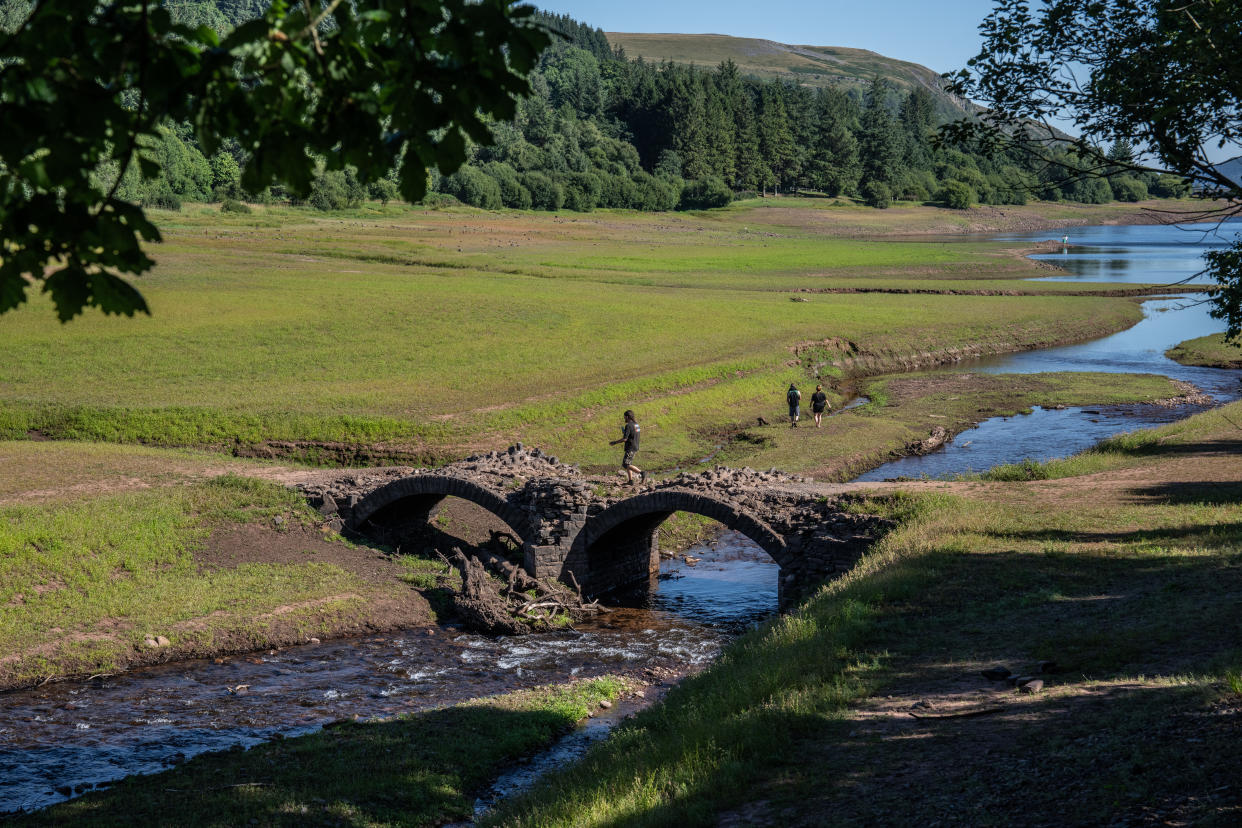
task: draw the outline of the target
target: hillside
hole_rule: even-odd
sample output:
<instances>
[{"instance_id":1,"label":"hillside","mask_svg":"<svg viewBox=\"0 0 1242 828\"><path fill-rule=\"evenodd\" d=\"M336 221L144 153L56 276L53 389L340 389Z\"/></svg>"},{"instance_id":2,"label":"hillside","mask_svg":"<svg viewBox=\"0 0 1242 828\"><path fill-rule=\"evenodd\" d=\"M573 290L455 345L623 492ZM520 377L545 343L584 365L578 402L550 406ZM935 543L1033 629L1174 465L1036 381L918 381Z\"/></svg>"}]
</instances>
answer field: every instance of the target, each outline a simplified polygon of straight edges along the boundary
<instances>
[{"instance_id":1,"label":"hillside","mask_svg":"<svg viewBox=\"0 0 1242 828\"><path fill-rule=\"evenodd\" d=\"M793 80L799 84L814 87L840 86L862 88L876 75L888 80L904 94L919 85L933 92L938 116L958 118L965 110L962 99L943 93L940 76L928 67L887 57L867 50L842 47L791 45L768 40L713 34L661 34L608 32L606 36L612 45L623 49L628 57L658 62L667 61L710 68L730 58L743 73L767 79L777 78Z\"/></svg>"}]
</instances>

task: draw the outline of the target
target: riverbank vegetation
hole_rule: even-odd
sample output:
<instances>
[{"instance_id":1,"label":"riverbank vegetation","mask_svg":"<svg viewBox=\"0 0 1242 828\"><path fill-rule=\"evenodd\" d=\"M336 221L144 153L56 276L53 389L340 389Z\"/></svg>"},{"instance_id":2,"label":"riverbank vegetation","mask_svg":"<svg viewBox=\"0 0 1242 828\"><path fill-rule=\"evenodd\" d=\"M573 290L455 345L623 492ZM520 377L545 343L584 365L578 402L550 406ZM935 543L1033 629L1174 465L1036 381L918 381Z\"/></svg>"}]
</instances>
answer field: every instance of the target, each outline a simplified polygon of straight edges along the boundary
<instances>
[{"instance_id":1,"label":"riverbank vegetation","mask_svg":"<svg viewBox=\"0 0 1242 828\"><path fill-rule=\"evenodd\" d=\"M1019 813L1050 814L1056 822L1077 824L1175 819L1206 825L1231 825L1242 808L1242 792L1236 787L1236 731L1242 722L1236 619L1239 553L1237 432L1238 403L1187 420L1177 440L1158 429L1116 472L1051 481L860 487L860 508L885 510L901 523L853 573L827 585L798 611L738 640L710 670L685 682L567 772L546 780L534 794L506 804L487 825L674 825L815 823L828 813L843 824L995 823ZM1043 683L1022 690L979 674L998 665Z\"/></svg>"},{"instance_id":2,"label":"riverbank vegetation","mask_svg":"<svg viewBox=\"0 0 1242 828\"><path fill-rule=\"evenodd\" d=\"M159 776L129 777L109 789L11 821L15 825L129 826L133 825L208 826L256 824L329 824L431 826L472 818L475 796L507 766L552 742L576 723L631 690L627 681L604 676L559 687L520 691L430 711L365 722L343 721L310 736L276 740L256 747L203 755Z\"/></svg>"},{"instance_id":3,"label":"riverbank vegetation","mask_svg":"<svg viewBox=\"0 0 1242 828\"><path fill-rule=\"evenodd\" d=\"M1242 343L1231 341L1222 333L1197 338L1183 342L1166 352L1166 356L1184 365L1235 369L1242 368Z\"/></svg>"}]
</instances>

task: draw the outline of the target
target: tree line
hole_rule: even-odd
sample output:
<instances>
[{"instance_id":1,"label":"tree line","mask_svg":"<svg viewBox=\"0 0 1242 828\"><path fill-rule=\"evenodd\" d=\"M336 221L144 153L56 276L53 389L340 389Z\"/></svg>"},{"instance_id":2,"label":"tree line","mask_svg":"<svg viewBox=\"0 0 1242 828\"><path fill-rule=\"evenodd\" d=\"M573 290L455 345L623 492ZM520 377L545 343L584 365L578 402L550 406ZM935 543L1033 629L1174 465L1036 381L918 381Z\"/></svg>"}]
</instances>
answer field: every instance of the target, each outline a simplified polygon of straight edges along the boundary
<instances>
[{"instance_id":1,"label":"tree line","mask_svg":"<svg viewBox=\"0 0 1242 828\"><path fill-rule=\"evenodd\" d=\"M568 16L540 13L533 20L558 34L530 76L532 94L520 100L513 120L490 122L491 143L470 143L467 163L450 176L429 173L428 201L457 201L482 208L588 211L597 207L645 210L699 209L722 206L739 197L811 191L833 197L852 197L882 209L898 199L961 208L975 204L1022 204L1029 198L1095 203L1187 195L1190 187L1179 177L1131 170L1134 149L1120 140L1108 152L1122 162L1113 170L1076 175L1072 144L1053 151L1055 164L1017 151L985 151L937 142L936 96L943 93L917 84L905 91L878 76L866 87L813 88L785 80L765 80L743 75L731 60L711 69L631 58L610 46L603 32ZM234 141L208 157L197 146L190 123L171 123L145 150L160 163L160 176L147 180L132 166L118 183L116 165L102 164L96 173L102 187L116 185L119 196L151 206L175 208L183 201L292 201L327 210L353 207L370 198L385 202L398 196L401 181L396 168L385 177L364 183L351 169L317 171L308 195L278 184L252 193L240 184L247 153ZM171 7L182 22L226 30L262 11L263 0L205 0Z\"/></svg>"}]
</instances>

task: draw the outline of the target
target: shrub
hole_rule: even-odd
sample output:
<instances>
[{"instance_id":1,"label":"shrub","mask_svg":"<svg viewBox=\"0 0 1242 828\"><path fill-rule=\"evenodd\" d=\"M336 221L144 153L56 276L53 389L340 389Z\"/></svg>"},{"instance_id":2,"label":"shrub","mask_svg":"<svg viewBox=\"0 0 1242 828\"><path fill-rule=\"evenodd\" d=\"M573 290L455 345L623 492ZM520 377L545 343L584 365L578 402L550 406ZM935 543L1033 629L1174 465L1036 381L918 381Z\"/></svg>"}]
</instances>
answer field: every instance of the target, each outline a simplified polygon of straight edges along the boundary
<instances>
[{"instance_id":1,"label":"shrub","mask_svg":"<svg viewBox=\"0 0 1242 828\"><path fill-rule=\"evenodd\" d=\"M641 198L639 209L650 211L666 211L673 210L679 202L681 193L680 179L669 179L657 178L644 172L636 175L633 180L639 191Z\"/></svg>"},{"instance_id":2,"label":"shrub","mask_svg":"<svg viewBox=\"0 0 1242 828\"><path fill-rule=\"evenodd\" d=\"M463 203L472 206L492 210L501 208L503 204L500 187L497 181L479 168L471 166L464 166L452 175L442 180L441 185L443 191L453 195Z\"/></svg>"},{"instance_id":3,"label":"shrub","mask_svg":"<svg viewBox=\"0 0 1242 828\"><path fill-rule=\"evenodd\" d=\"M182 203L180 198L168 190L162 190L146 194L142 199L141 204L144 207L148 207L178 211L181 209Z\"/></svg>"},{"instance_id":4,"label":"shrub","mask_svg":"<svg viewBox=\"0 0 1242 828\"><path fill-rule=\"evenodd\" d=\"M445 193L430 191L426 193L421 202L422 206L434 209L455 206L460 204L459 200L453 196Z\"/></svg>"},{"instance_id":5,"label":"shrub","mask_svg":"<svg viewBox=\"0 0 1242 828\"><path fill-rule=\"evenodd\" d=\"M366 196L366 189L358 180L354 171L348 168L343 171L337 170L320 172L312 183L311 193L308 199L309 204L317 209L325 211L343 209L359 206Z\"/></svg>"},{"instance_id":6,"label":"shrub","mask_svg":"<svg viewBox=\"0 0 1242 828\"><path fill-rule=\"evenodd\" d=\"M892 202L892 192L886 183L872 180L866 183L862 189L862 194L865 205L881 209L886 209L890 207Z\"/></svg>"},{"instance_id":7,"label":"shrub","mask_svg":"<svg viewBox=\"0 0 1242 828\"><path fill-rule=\"evenodd\" d=\"M543 173L535 171L521 174L520 178L522 185L530 192L533 209L556 211L560 209L564 203L565 195L563 187Z\"/></svg>"},{"instance_id":8,"label":"shrub","mask_svg":"<svg viewBox=\"0 0 1242 828\"><path fill-rule=\"evenodd\" d=\"M1184 198L1190 194L1191 186L1189 182L1179 176L1167 174L1160 174L1148 185L1149 193L1153 196L1159 198Z\"/></svg>"},{"instance_id":9,"label":"shrub","mask_svg":"<svg viewBox=\"0 0 1242 828\"><path fill-rule=\"evenodd\" d=\"M577 172L565 174L561 182L565 192L564 207L571 210L587 212L598 206L602 191L602 186L600 180L595 174L588 172Z\"/></svg>"},{"instance_id":10,"label":"shrub","mask_svg":"<svg viewBox=\"0 0 1242 828\"><path fill-rule=\"evenodd\" d=\"M515 169L507 163L493 161L487 163L483 168L486 173L497 181L500 191L502 204L506 207L517 209L530 209L532 205L532 198L530 192L523 186Z\"/></svg>"},{"instance_id":11,"label":"shrub","mask_svg":"<svg viewBox=\"0 0 1242 828\"><path fill-rule=\"evenodd\" d=\"M1111 201L1113 197L1112 189L1106 181L1100 178L1088 178L1068 183L1063 191L1066 199L1083 203L1105 204Z\"/></svg>"},{"instance_id":12,"label":"shrub","mask_svg":"<svg viewBox=\"0 0 1242 828\"><path fill-rule=\"evenodd\" d=\"M936 194L936 200L948 208L957 209L967 209L975 202L976 196L969 186L959 181L947 181Z\"/></svg>"},{"instance_id":13,"label":"shrub","mask_svg":"<svg viewBox=\"0 0 1242 828\"><path fill-rule=\"evenodd\" d=\"M227 199L222 203L221 212L227 213L250 214L252 211L249 206L239 201L232 199Z\"/></svg>"},{"instance_id":14,"label":"shrub","mask_svg":"<svg viewBox=\"0 0 1242 828\"><path fill-rule=\"evenodd\" d=\"M679 209L708 209L726 206L732 201L732 192L721 178L712 176L707 178L686 182L681 191Z\"/></svg>"},{"instance_id":15,"label":"shrub","mask_svg":"<svg viewBox=\"0 0 1242 828\"><path fill-rule=\"evenodd\" d=\"M600 205L605 207L627 209L641 209L642 194L638 187L628 174L618 174L600 176L601 186Z\"/></svg>"},{"instance_id":16,"label":"shrub","mask_svg":"<svg viewBox=\"0 0 1242 828\"><path fill-rule=\"evenodd\" d=\"M1116 200L1127 202L1134 202L1145 200L1148 196L1147 186L1142 181L1129 176L1113 177L1110 183L1113 195Z\"/></svg>"},{"instance_id":17,"label":"shrub","mask_svg":"<svg viewBox=\"0 0 1242 828\"><path fill-rule=\"evenodd\" d=\"M380 201L382 205L386 206L389 201L397 199L400 195L397 183L385 177L373 182L368 185L368 193L370 198Z\"/></svg>"}]
</instances>

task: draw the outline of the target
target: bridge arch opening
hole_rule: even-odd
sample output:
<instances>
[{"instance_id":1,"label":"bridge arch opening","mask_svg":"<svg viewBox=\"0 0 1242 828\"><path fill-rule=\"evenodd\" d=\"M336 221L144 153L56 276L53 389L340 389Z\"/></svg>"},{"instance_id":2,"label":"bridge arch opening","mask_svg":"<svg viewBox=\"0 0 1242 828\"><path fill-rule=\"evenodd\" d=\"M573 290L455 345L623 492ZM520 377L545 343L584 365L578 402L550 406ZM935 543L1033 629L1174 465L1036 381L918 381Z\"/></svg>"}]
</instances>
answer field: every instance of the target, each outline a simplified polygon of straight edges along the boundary
<instances>
[{"instance_id":1,"label":"bridge arch opening","mask_svg":"<svg viewBox=\"0 0 1242 828\"><path fill-rule=\"evenodd\" d=\"M395 481L375 491L354 507L352 524L357 531L407 552L422 553L427 546L448 555L455 546L469 553L475 547L488 546L493 552L515 554L520 561L521 550L529 534L526 519L498 493L484 486L461 479L445 476L423 475Z\"/></svg>"},{"instance_id":2,"label":"bridge arch opening","mask_svg":"<svg viewBox=\"0 0 1242 828\"><path fill-rule=\"evenodd\" d=\"M587 592L594 595L653 588L657 584L661 567L661 528L675 513L686 515L675 523L714 522L730 534L732 547L749 547L752 559L770 559L776 566L767 565L773 592L778 590L780 568L787 562L788 556L783 539L757 518L727 501L698 493L666 490L643 494L614 505L600 514L589 523L579 543L566 561L566 568L573 570Z\"/></svg>"}]
</instances>

